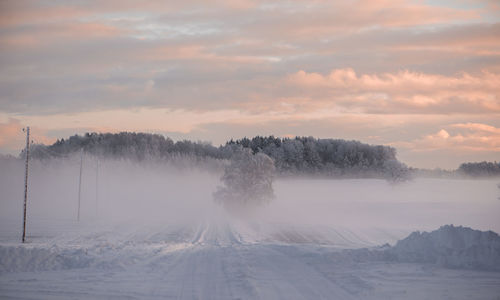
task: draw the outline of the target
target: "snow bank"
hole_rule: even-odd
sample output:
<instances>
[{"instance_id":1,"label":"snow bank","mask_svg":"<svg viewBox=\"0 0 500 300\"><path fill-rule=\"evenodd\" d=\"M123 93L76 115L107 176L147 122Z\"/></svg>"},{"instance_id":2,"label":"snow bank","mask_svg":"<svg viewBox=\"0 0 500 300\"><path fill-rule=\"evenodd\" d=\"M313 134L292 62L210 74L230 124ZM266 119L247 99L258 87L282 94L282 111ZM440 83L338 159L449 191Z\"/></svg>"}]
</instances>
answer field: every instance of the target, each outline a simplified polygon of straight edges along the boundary
<instances>
[{"instance_id":1,"label":"snow bank","mask_svg":"<svg viewBox=\"0 0 500 300\"><path fill-rule=\"evenodd\" d=\"M500 271L500 238L498 234L492 231L481 231L462 226L456 227L452 225L441 226L438 230L430 232L414 232L404 239L397 242L395 246L387 250L396 261L403 262L430 263L449 268L457 268L491 270Z\"/></svg>"},{"instance_id":2,"label":"snow bank","mask_svg":"<svg viewBox=\"0 0 500 300\"><path fill-rule=\"evenodd\" d=\"M34 247L14 246L0 246L0 273L7 272L43 271L58 270L62 270L87 267L94 261L83 249L79 249L60 251L56 249L50 249Z\"/></svg>"}]
</instances>

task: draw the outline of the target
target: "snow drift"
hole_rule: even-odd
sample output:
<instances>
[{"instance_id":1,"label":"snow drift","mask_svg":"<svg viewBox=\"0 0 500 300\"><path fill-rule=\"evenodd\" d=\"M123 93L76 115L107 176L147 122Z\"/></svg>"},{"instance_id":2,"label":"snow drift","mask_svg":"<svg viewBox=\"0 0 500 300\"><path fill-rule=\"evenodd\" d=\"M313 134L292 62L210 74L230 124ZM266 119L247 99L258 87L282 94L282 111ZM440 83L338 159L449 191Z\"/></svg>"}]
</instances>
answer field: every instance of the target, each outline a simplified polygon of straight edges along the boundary
<instances>
[{"instance_id":1,"label":"snow drift","mask_svg":"<svg viewBox=\"0 0 500 300\"><path fill-rule=\"evenodd\" d=\"M78 268L85 268L90 266L92 262L92 258L88 255L84 249L62 250L56 248L54 249L49 249L38 247L8 246L0 246L0 274L7 272L19 272L42 271L47 271L62 270Z\"/></svg>"},{"instance_id":2,"label":"snow drift","mask_svg":"<svg viewBox=\"0 0 500 300\"><path fill-rule=\"evenodd\" d=\"M402 262L429 263L449 268L456 268L475 269L500 271L500 238L498 234L492 231L482 231L460 226L447 225L441 227L437 230L430 232L414 232L404 239L397 242L395 246L387 250L397 261Z\"/></svg>"}]
</instances>

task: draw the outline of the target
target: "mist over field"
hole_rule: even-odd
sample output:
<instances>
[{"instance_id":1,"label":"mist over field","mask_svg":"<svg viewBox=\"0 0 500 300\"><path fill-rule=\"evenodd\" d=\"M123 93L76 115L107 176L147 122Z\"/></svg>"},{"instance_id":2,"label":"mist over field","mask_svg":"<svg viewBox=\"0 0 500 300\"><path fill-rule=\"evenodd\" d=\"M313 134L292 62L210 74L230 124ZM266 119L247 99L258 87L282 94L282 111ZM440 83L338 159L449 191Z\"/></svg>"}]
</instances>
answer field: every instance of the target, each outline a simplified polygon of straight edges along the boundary
<instances>
[{"instance_id":1,"label":"mist over field","mask_svg":"<svg viewBox=\"0 0 500 300\"><path fill-rule=\"evenodd\" d=\"M99 168L97 172L97 158L87 157L83 160L81 198L81 220L98 219L114 221L132 219L142 223L152 219L189 218L191 214L204 210L211 202L211 194L218 181L218 175L197 168L183 169L171 166L145 162L141 163L123 160L99 160ZM76 155L69 159L42 161L34 161L30 167L29 212L34 217L76 220L78 199L80 157ZM1 212L7 216L17 215L21 208L19 199L24 197L24 161L16 161L2 168L2 189L5 193L3 197L5 208Z\"/></svg>"},{"instance_id":2,"label":"mist over field","mask_svg":"<svg viewBox=\"0 0 500 300\"><path fill-rule=\"evenodd\" d=\"M274 182L275 199L260 209L251 217L273 223L287 223L299 225L326 225L365 228L373 227L412 230L431 230L444 224L458 224L484 230L500 231L500 222L497 217L500 208L499 193L496 179L443 179L419 178L399 184L393 184L381 179L326 179L300 177L277 177ZM115 222L122 221L142 223L158 221L192 221L223 209L214 202L213 196L223 172L223 165L212 167L192 165L185 167L165 162L104 159L86 155L83 160L81 198L81 220ZM80 158L78 154L70 158L32 161L30 167L28 211L30 220L43 219L76 220L77 211ZM20 160L3 160L1 171L2 208L0 212L2 219L19 219L21 213L24 183L24 162Z\"/></svg>"}]
</instances>

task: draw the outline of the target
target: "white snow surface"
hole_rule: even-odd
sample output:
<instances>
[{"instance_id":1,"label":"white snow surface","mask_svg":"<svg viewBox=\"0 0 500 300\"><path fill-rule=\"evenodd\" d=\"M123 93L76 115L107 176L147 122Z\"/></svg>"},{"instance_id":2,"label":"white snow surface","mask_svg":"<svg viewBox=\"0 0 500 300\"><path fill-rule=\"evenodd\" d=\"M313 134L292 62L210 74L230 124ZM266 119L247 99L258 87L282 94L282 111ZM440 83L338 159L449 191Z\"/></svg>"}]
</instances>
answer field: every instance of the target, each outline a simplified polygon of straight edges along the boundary
<instances>
[{"instance_id":1,"label":"white snow surface","mask_svg":"<svg viewBox=\"0 0 500 300\"><path fill-rule=\"evenodd\" d=\"M484 255L484 249L497 249L495 236L467 231L442 233L431 243L439 255L431 259L412 259L418 253L429 253L429 239L420 237L435 236L431 233L416 233L409 237L412 243L396 242L407 237L415 230L434 230L445 224L458 224L484 230L500 228L498 217L500 203L495 182L487 181L420 180L400 186L391 186L380 180L282 180L275 183L277 199L250 218L233 218L211 203L210 194L216 181L202 174L197 177L200 181L196 188L181 179L170 178L170 182L161 186L169 191L160 196L153 190L154 182L142 193L133 186L132 181L114 182L108 178L108 190L102 192L99 214L95 213L95 205L90 191L83 200L82 220L77 223L69 212L73 207L51 192L33 187L45 197L31 198L27 244L20 244L20 212L10 196L0 195L0 299L7 299L500 299L500 271L484 270L484 264L471 267L463 253L475 253L477 258L485 258L484 263L495 263L495 251L490 258ZM465 260L466 264L442 263L442 255L452 249L453 262ZM121 188L118 194L113 191L113 186Z\"/></svg>"},{"instance_id":2,"label":"white snow surface","mask_svg":"<svg viewBox=\"0 0 500 300\"><path fill-rule=\"evenodd\" d=\"M4 240L0 246L0 297L12 299L257 299L420 299L424 298L491 299L500 293L500 272L446 269L433 264L409 263L381 259L380 254L385 251L376 247L351 249L372 243L361 239L357 233L345 229L325 230L318 234L311 228L304 229L283 227L283 232L275 225L266 225L274 229L267 232L265 224L252 225L237 221L205 219L196 226L173 224L150 224L142 227L93 223L62 222L58 224L41 224L39 235L31 235L29 244L21 245L17 242ZM40 235L50 228L53 235ZM56 232L55 228L65 228L63 232Z\"/></svg>"}]
</instances>

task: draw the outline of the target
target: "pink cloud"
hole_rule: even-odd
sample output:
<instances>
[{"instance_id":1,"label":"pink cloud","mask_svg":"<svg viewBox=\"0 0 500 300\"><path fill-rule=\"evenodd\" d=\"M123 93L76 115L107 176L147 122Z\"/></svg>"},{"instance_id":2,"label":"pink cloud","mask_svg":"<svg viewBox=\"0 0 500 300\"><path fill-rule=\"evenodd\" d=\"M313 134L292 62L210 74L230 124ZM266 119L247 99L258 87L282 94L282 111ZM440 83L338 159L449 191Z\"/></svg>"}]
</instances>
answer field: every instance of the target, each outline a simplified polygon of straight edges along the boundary
<instances>
[{"instance_id":1,"label":"pink cloud","mask_svg":"<svg viewBox=\"0 0 500 300\"><path fill-rule=\"evenodd\" d=\"M414 151L425 151L446 150L453 149L454 152L496 152L500 153L500 128L485 124L477 123L460 123L448 125L446 129L441 129L437 132L432 134L426 135L421 138L405 144L404 147L410 148Z\"/></svg>"},{"instance_id":2,"label":"pink cloud","mask_svg":"<svg viewBox=\"0 0 500 300\"><path fill-rule=\"evenodd\" d=\"M17 141L19 140L19 136L23 136L19 133L21 132L23 127L19 121L19 120L14 119L10 118L7 123L0 123L0 147L5 147L12 144L14 142L12 141Z\"/></svg>"},{"instance_id":3,"label":"pink cloud","mask_svg":"<svg viewBox=\"0 0 500 300\"><path fill-rule=\"evenodd\" d=\"M22 1L8 0L2 2L0 5L0 26L3 27L42 23L53 22L81 17L89 14L88 10L78 7L67 5L53 5L43 6L42 3L38 3L31 1Z\"/></svg>"},{"instance_id":4,"label":"pink cloud","mask_svg":"<svg viewBox=\"0 0 500 300\"><path fill-rule=\"evenodd\" d=\"M357 75L353 69L334 69L327 75L300 71L288 76L287 81L290 86L299 86L304 94L314 94L323 101L336 103L337 105L369 113L431 113L443 114L460 112L465 113L487 113L500 112L500 75L486 71L473 75L465 73L454 76L450 76L403 71L395 73L369 74Z\"/></svg>"},{"instance_id":5,"label":"pink cloud","mask_svg":"<svg viewBox=\"0 0 500 300\"><path fill-rule=\"evenodd\" d=\"M288 39L293 37L295 41L349 34L372 28L405 28L413 26L444 24L455 21L481 20L480 10L468 10L442 6L428 5L421 1L401 0L396 1L378 0L359 0L357 1L298 1L278 2L273 5L267 5L263 13L262 22L252 22L244 29L253 36L261 35L271 36L275 39Z\"/></svg>"},{"instance_id":6,"label":"pink cloud","mask_svg":"<svg viewBox=\"0 0 500 300\"><path fill-rule=\"evenodd\" d=\"M473 132L482 132L488 134L500 136L500 129L490 125L478 123L461 123L457 124L452 124L451 127L457 128L466 129Z\"/></svg>"},{"instance_id":7,"label":"pink cloud","mask_svg":"<svg viewBox=\"0 0 500 300\"><path fill-rule=\"evenodd\" d=\"M17 151L20 149L24 148L26 141L26 137L23 131L24 126L19 119L11 118L5 123L0 123L0 149L8 152ZM46 134L46 130L42 129L37 126L33 126L35 127L30 127L31 136L30 140L36 143L50 144L54 142L55 138L48 137Z\"/></svg>"},{"instance_id":8,"label":"pink cloud","mask_svg":"<svg viewBox=\"0 0 500 300\"><path fill-rule=\"evenodd\" d=\"M55 25L41 26L34 30L23 33L19 33L5 34L0 37L0 43L5 46L14 48L33 47L39 47L53 43L57 43L63 40L67 42L69 40L82 40L99 39L122 36L128 31L109 25L100 23L76 22L75 23L57 24Z\"/></svg>"}]
</instances>

